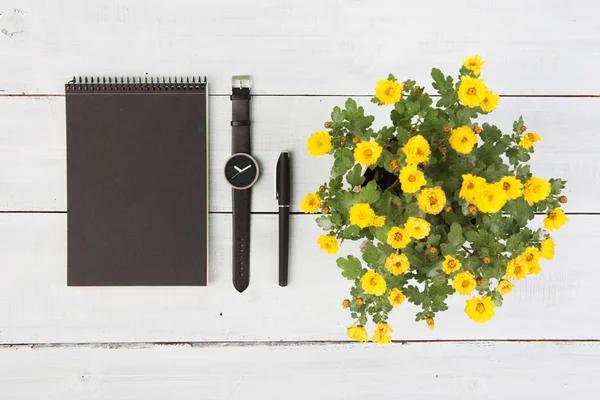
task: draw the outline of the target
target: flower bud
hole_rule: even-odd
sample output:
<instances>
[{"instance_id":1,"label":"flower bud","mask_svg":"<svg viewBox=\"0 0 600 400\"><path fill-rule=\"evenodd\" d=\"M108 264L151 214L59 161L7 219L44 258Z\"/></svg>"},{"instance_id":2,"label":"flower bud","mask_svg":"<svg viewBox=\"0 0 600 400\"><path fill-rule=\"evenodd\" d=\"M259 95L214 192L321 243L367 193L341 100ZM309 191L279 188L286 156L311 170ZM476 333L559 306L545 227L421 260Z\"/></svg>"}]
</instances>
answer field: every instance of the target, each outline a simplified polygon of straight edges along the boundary
<instances>
[{"instance_id":1,"label":"flower bud","mask_svg":"<svg viewBox=\"0 0 600 400\"><path fill-rule=\"evenodd\" d=\"M430 329L434 329L435 325L434 319L431 317L427 317L426 320L426 322L428 326Z\"/></svg>"},{"instance_id":2,"label":"flower bud","mask_svg":"<svg viewBox=\"0 0 600 400\"><path fill-rule=\"evenodd\" d=\"M489 256L485 256L483 259L484 264L490 264L491 262L491 258Z\"/></svg>"},{"instance_id":3,"label":"flower bud","mask_svg":"<svg viewBox=\"0 0 600 400\"><path fill-rule=\"evenodd\" d=\"M392 169L395 169L399 167L399 164L397 160L391 160L389 164Z\"/></svg>"},{"instance_id":4,"label":"flower bud","mask_svg":"<svg viewBox=\"0 0 600 400\"><path fill-rule=\"evenodd\" d=\"M342 307L343 309L347 309L351 304L350 300L346 299L342 301Z\"/></svg>"},{"instance_id":5,"label":"flower bud","mask_svg":"<svg viewBox=\"0 0 600 400\"><path fill-rule=\"evenodd\" d=\"M445 133L447 133L451 132L451 128L450 126L446 126L443 128Z\"/></svg>"},{"instance_id":6,"label":"flower bud","mask_svg":"<svg viewBox=\"0 0 600 400\"><path fill-rule=\"evenodd\" d=\"M325 192L326 188L325 186L321 185L319 188L319 192Z\"/></svg>"},{"instance_id":7,"label":"flower bud","mask_svg":"<svg viewBox=\"0 0 600 400\"><path fill-rule=\"evenodd\" d=\"M567 203L568 200L566 196L560 196L559 201L559 202L563 204Z\"/></svg>"},{"instance_id":8,"label":"flower bud","mask_svg":"<svg viewBox=\"0 0 600 400\"><path fill-rule=\"evenodd\" d=\"M431 309L431 307L430 306L426 306L422 308L426 311L430 311Z\"/></svg>"},{"instance_id":9,"label":"flower bud","mask_svg":"<svg viewBox=\"0 0 600 400\"><path fill-rule=\"evenodd\" d=\"M473 204L469 204L468 209L469 212L474 215L475 214L476 214L478 210L476 206Z\"/></svg>"},{"instance_id":10,"label":"flower bud","mask_svg":"<svg viewBox=\"0 0 600 400\"><path fill-rule=\"evenodd\" d=\"M360 186L355 186L353 189L353 190L355 193L359 193L361 189Z\"/></svg>"},{"instance_id":11,"label":"flower bud","mask_svg":"<svg viewBox=\"0 0 600 400\"><path fill-rule=\"evenodd\" d=\"M451 205L446 205L443 210L443 211L447 213L452 211L453 209Z\"/></svg>"},{"instance_id":12,"label":"flower bud","mask_svg":"<svg viewBox=\"0 0 600 400\"><path fill-rule=\"evenodd\" d=\"M352 140L353 143L356 144L360 142L360 139L358 137L354 137Z\"/></svg>"},{"instance_id":13,"label":"flower bud","mask_svg":"<svg viewBox=\"0 0 600 400\"><path fill-rule=\"evenodd\" d=\"M361 298L357 298L355 301L356 305L358 306L362 306L364 304L364 300Z\"/></svg>"},{"instance_id":14,"label":"flower bud","mask_svg":"<svg viewBox=\"0 0 600 400\"><path fill-rule=\"evenodd\" d=\"M437 278L441 280L442 279L444 278L444 275L440 273L438 273L437 276Z\"/></svg>"},{"instance_id":15,"label":"flower bud","mask_svg":"<svg viewBox=\"0 0 600 400\"><path fill-rule=\"evenodd\" d=\"M429 253L432 254L436 254L437 252L437 248L433 246L429 248Z\"/></svg>"},{"instance_id":16,"label":"flower bud","mask_svg":"<svg viewBox=\"0 0 600 400\"><path fill-rule=\"evenodd\" d=\"M347 141L347 137L345 136L341 136L340 138L340 142L341 142L343 143Z\"/></svg>"},{"instance_id":17,"label":"flower bud","mask_svg":"<svg viewBox=\"0 0 600 400\"><path fill-rule=\"evenodd\" d=\"M481 297L482 296L485 294L485 291L483 290L479 290L478 293Z\"/></svg>"},{"instance_id":18,"label":"flower bud","mask_svg":"<svg viewBox=\"0 0 600 400\"><path fill-rule=\"evenodd\" d=\"M325 214L329 214L330 212L330 208L328 206L324 206L322 209L322 212Z\"/></svg>"},{"instance_id":19,"label":"flower bud","mask_svg":"<svg viewBox=\"0 0 600 400\"><path fill-rule=\"evenodd\" d=\"M484 281L483 277L478 277L476 280L476 282L477 286L481 286L484 282Z\"/></svg>"},{"instance_id":20,"label":"flower bud","mask_svg":"<svg viewBox=\"0 0 600 400\"><path fill-rule=\"evenodd\" d=\"M527 129L528 128L524 125L519 129L523 132L525 132Z\"/></svg>"},{"instance_id":21,"label":"flower bud","mask_svg":"<svg viewBox=\"0 0 600 400\"><path fill-rule=\"evenodd\" d=\"M475 126L473 130L475 134L477 134L481 133L482 130L480 126L476 125L478 126Z\"/></svg>"},{"instance_id":22,"label":"flower bud","mask_svg":"<svg viewBox=\"0 0 600 400\"><path fill-rule=\"evenodd\" d=\"M328 129L331 127L331 123L328 121L327 120L324 124L324 126L327 130Z\"/></svg>"}]
</instances>

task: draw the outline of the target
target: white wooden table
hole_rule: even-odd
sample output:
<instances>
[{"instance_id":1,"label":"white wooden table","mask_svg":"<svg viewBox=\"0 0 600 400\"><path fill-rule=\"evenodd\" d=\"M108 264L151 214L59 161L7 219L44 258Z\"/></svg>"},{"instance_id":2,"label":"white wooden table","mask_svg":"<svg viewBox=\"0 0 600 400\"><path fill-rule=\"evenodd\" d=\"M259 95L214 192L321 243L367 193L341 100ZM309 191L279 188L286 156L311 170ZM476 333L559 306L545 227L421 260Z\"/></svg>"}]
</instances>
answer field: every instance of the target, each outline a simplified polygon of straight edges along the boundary
<instances>
[{"instance_id":1,"label":"white wooden table","mask_svg":"<svg viewBox=\"0 0 600 400\"><path fill-rule=\"evenodd\" d=\"M154 1L0 0L0 399L287 399L442 398L595 398L600 388L600 270L598 262L600 239L600 73L600 3L591 0L385 1L264 0L258 1ZM504 130L522 113L529 128L543 135L532 163L537 176L567 178L569 224L555 235L557 254L540 275L518 284L494 319L484 325L473 324L463 313L462 298L451 301L451 310L437 317L434 331L414 322L415 306L403 305L391 318L396 342L388 346L348 343L344 328L352 321L340 305L349 288L331 257L319 251L315 242L319 231L312 216L299 214L300 198L327 179L331 159L308 159L304 140L327 120L331 109L351 95L380 119L389 111L369 103L375 82L391 72L401 79L414 78L431 90L429 72L434 65L454 75L466 55L480 54L486 61L483 74L488 85L502 95L500 106L490 117ZM66 288L66 204L64 84L73 75L145 76L207 74L210 85L211 224L209 286L205 288ZM250 288L240 296L231 285L231 191L222 177L222 166L230 152L230 77L235 74L253 75L253 152L266 168L254 191L252 227L252 274ZM295 168L290 287L277 286L277 253L271 250L277 234L276 204L273 195L273 163L283 148L292 152ZM357 251L353 245L344 245L342 252Z\"/></svg>"}]
</instances>

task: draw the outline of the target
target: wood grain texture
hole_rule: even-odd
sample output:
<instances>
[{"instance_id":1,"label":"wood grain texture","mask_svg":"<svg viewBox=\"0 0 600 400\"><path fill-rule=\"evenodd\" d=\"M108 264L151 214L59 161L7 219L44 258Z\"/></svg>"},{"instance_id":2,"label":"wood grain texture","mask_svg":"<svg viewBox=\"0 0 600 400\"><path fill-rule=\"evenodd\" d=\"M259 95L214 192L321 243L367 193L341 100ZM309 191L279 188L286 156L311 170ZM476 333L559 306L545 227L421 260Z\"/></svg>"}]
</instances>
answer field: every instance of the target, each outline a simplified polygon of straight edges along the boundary
<instances>
[{"instance_id":1,"label":"wood grain texture","mask_svg":"<svg viewBox=\"0 0 600 400\"><path fill-rule=\"evenodd\" d=\"M17 211L66 211L66 153L64 97L0 97L0 206L0 210ZM547 178L558 177L569 180L565 194L571 199L564 209L575 212L600 212L600 204L596 200L600 195L600 160L597 156L600 151L600 143L597 139L596 127L600 126L600 99L552 98L503 98L498 109L483 119L495 124L508 133L512 130L512 122L522 114L529 129L539 133L544 139L535 145L536 151L532 159L532 171L538 176ZM275 161L280 151L287 150L291 152L294 175L292 211L299 211L299 204L303 196L327 180L333 160L328 156L317 158L309 156L305 146L306 140L311 133L321 128L335 105L344 105L346 97L255 97L252 101L254 154L262 165L262 176L254 188L253 199L253 212L276 212L277 203L274 198L274 183ZM231 212L231 189L223 177L223 165L231 153L230 100L226 97L210 97L210 210L216 212ZM359 98L359 103L376 117L376 128L389 123L389 108L375 106L366 98Z\"/></svg>"},{"instance_id":2,"label":"wood grain texture","mask_svg":"<svg viewBox=\"0 0 600 400\"><path fill-rule=\"evenodd\" d=\"M316 241L320 232L311 216L297 215L291 219L291 245L290 286L281 289L277 282L277 216L255 215L252 220L251 267L250 287L242 294L237 294L231 282L231 216L213 214L210 220L210 250L209 283L207 287L125 287L75 288L66 286L66 216L62 214L0 214L0 316L0 343L166 342L347 340L345 327L352 323L349 312L341 309L341 301L349 295L349 282L342 278L334 258L319 250ZM390 323L395 330L395 340L474 339L600 339L600 314L595 311L600 298L600 271L596 266L594 249L600 238L600 216L570 216L571 220L567 226L553 235L557 244L557 255L553 261L542 262L543 273L518 283L494 318L486 324L475 324L463 313L465 296L454 296L449 303L450 310L438 315L435 330L428 329L425 323L414 323L416 307L407 303L391 314ZM358 243L345 242L339 255L350 253L357 255Z\"/></svg>"},{"instance_id":3,"label":"wood grain texture","mask_svg":"<svg viewBox=\"0 0 600 400\"><path fill-rule=\"evenodd\" d=\"M308 398L357 400L366 398L449 399L514 399L537 398L562 400L566 398L593 398L600 388L600 343L488 343L415 343L384 346L365 344L262 346L221 346L213 347L157 346L127 349L91 348L0 348L0 385L4 398L61 400L108 399L228 399L278 399L303 400Z\"/></svg>"},{"instance_id":4,"label":"wood grain texture","mask_svg":"<svg viewBox=\"0 0 600 400\"><path fill-rule=\"evenodd\" d=\"M62 1L60 5L48 0L32 0L13 4L5 1L0 8L0 89L7 93L61 93L63 83L73 75L115 76L174 75L209 75L215 93L229 93L231 75L249 73L256 78L255 93L370 94L377 80L392 72L402 79L412 77L427 83L431 67L436 66L454 75L467 54L481 54L486 62L484 75L489 85L502 94L600 94L598 46L600 42L599 2L584 0L568 2L560 0L509 1L497 0L479 2L470 0L413 2L408 9L402 2L391 0L374 2L309 0L301 2L273 0L250 3L240 0L214 2L178 0L160 2L109 0L91 4L75 0Z\"/></svg>"}]
</instances>

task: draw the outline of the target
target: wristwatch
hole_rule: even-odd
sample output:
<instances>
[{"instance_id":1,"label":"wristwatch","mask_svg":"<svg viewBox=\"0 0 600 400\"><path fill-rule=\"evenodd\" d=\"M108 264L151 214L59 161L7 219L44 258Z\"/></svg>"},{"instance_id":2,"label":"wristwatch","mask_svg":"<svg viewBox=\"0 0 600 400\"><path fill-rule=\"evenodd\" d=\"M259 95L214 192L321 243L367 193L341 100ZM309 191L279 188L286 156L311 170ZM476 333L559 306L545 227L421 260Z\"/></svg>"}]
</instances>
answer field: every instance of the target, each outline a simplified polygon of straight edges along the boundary
<instances>
[{"instance_id":1,"label":"wristwatch","mask_svg":"<svg viewBox=\"0 0 600 400\"><path fill-rule=\"evenodd\" d=\"M232 81L232 93L231 97L232 105L232 154L225 164L225 178L232 187L232 206L233 212L232 219L233 233L232 261L233 283L234 287L241 293L248 287L249 281L251 189L258 179L260 173L258 161L250 155L251 150L250 139L250 76L233 76Z\"/></svg>"}]
</instances>

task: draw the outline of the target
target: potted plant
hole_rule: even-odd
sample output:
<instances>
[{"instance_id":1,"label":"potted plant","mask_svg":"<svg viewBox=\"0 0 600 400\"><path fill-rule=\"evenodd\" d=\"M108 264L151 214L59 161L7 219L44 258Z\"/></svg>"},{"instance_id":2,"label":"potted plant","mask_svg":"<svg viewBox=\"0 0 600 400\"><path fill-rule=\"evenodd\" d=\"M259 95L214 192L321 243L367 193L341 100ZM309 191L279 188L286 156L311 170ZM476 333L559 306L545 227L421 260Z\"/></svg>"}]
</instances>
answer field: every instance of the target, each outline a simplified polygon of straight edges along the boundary
<instances>
[{"instance_id":1,"label":"potted plant","mask_svg":"<svg viewBox=\"0 0 600 400\"><path fill-rule=\"evenodd\" d=\"M348 328L348 337L360 341L368 341L369 336L365 327L370 319L376 324L371 340L381 343L390 343L392 329L386 322L391 311L407 300L421 308L415 318L433 328L435 315L448 309L446 299L452 295L467 296L464 310L469 318L481 323L490 319L506 294L512 290L514 282L540 272L540 259L553 259L554 243L548 232L562 226L568 220L560 205L568 200L561 194L566 182L560 179L545 179L534 175L527 164L541 136L525 127L522 116L514 122L511 133L503 133L498 126L476 122L479 115L491 113L499 104L499 96L487 88L480 75L483 62L479 56L468 57L460 69L458 81L434 68L431 73L434 89L440 94L435 105L432 98L412 80L398 81L392 74L377 83L372 103L391 107L389 125L377 130L373 128L374 117L366 115L353 99L347 99L344 109L335 107L325 128L312 134L307 141L308 152L314 156L333 155L330 177L315 193L307 194L300 206L307 213L323 213L315 221L326 233L318 238L319 247L330 254L337 254L341 240L361 241L361 260L350 255L336 259L342 275L355 283L350 291L351 299L343 300L342 307L349 310L354 323ZM545 213L544 229L532 229L527 226L537 213Z\"/></svg>"}]
</instances>

